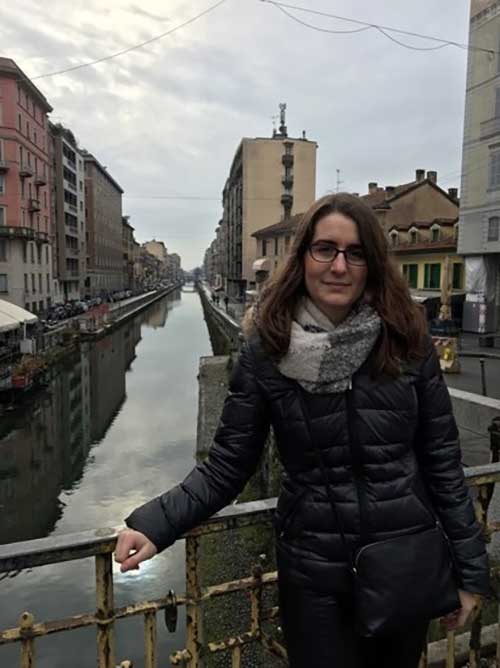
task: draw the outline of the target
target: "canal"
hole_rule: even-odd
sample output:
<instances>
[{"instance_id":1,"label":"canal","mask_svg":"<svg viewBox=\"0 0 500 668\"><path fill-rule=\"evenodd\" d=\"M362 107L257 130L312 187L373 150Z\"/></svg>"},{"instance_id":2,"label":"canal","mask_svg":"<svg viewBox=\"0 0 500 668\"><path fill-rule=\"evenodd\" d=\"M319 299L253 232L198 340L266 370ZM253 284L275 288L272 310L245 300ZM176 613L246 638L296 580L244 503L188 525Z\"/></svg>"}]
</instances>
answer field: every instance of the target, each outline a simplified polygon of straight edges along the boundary
<instances>
[{"instance_id":1,"label":"canal","mask_svg":"<svg viewBox=\"0 0 500 668\"><path fill-rule=\"evenodd\" d=\"M189 472L195 461L198 388L197 378L199 357L213 354L197 292L177 291L154 305L108 337L84 347L45 390L30 398L9 415L0 418L0 542L6 543L118 525L134 507L178 483ZM37 622L94 610L94 560L85 560L8 574L0 582L0 629L16 626L21 612L31 610ZM141 571L122 575L114 564L116 606L164 595L171 589L184 592L184 545L182 541L141 567ZM41 668L86 668L95 664L95 629L83 629L37 640L36 665ZM143 664L142 618L134 618L116 623L116 660L131 659L138 666ZM181 610L176 634L169 633L159 618L160 665L168 665L168 654L184 646L184 618ZM0 666L7 668L18 666L19 647L0 646Z\"/></svg>"}]
</instances>

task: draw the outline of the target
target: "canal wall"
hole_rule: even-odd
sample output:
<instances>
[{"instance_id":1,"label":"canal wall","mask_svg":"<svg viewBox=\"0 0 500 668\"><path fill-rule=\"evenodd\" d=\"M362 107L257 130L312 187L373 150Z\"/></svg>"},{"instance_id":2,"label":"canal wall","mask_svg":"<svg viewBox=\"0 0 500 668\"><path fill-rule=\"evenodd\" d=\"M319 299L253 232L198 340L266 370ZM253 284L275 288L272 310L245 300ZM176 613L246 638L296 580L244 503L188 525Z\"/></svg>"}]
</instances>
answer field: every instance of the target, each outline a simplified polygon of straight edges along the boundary
<instances>
[{"instance_id":1,"label":"canal wall","mask_svg":"<svg viewBox=\"0 0 500 668\"><path fill-rule=\"evenodd\" d=\"M262 562L267 571L276 569L275 557L274 527L263 525L230 530L201 537L199 568L200 583L203 587L250 576L255 565ZM212 444L228 389L229 380L237 354L201 358L199 366L199 390L197 440L197 460L204 460ZM202 607L203 643L214 642L223 637L233 636L246 632L251 625L251 613L249 597L241 591L207 601ZM265 446L260 464L238 499L239 503L277 496L281 468L276 453L274 438L271 433ZM253 643L242 650L242 665L265 666L269 668L277 668L283 665L278 660L265 653L259 643ZM207 654L204 661L205 668L219 668L223 657ZM278 605L276 588L272 588L266 595L266 606Z\"/></svg>"},{"instance_id":2,"label":"canal wall","mask_svg":"<svg viewBox=\"0 0 500 668\"><path fill-rule=\"evenodd\" d=\"M240 349L242 342L241 328L239 322L233 318L230 314L226 313L224 305L217 305L211 300L211 296L202 284L198 284L198 290L207 327L214 355L227 355Z\"/></svg>"}]
</instances>

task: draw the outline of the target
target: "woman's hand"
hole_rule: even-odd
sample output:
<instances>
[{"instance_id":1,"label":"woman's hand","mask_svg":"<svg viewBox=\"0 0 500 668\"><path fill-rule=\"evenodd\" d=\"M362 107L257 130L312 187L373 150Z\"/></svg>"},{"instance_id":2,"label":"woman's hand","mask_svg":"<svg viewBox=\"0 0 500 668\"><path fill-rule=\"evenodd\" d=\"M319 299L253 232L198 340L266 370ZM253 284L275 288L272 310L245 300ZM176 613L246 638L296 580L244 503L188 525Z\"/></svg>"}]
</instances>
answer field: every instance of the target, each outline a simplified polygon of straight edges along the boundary
<instances>
[{"instance_id":1,"label":"woman's hand","mask_svg":"<svg viewBox=\"0 0 500 668\"><path fill-rule=\"evenodd\" d=\"M115 561L121 564L120 571L125 572L134 569L139 569L139 564L157 554L157 549L153 542L148 539L145 535L138 531L126 529L119 534L115 550Z\"/></svg>"},{"instance_id":2,"label":"woman's hand","mask_svg":"<svg viewBox=\"0 0 500 668\"><path fill-rule=\"evenodd\" d=\"M473 610L479 605L480 596L463 590L458 590L461 606L459 609L443 617L441 621L448 631L451 631L464 626Z\"/></svg>"}]
</instances>

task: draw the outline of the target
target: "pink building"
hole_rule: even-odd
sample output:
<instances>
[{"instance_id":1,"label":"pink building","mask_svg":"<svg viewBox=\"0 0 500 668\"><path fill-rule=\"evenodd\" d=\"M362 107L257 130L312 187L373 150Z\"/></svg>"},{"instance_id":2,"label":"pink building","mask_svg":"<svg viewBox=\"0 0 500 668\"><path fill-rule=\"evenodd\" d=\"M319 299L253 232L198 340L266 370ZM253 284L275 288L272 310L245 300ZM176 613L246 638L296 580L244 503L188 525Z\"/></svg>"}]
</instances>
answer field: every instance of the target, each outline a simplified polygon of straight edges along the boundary
<instances>
[{"instance_id":1,"label":"pink building","mask_svg":"<svg viewBox=\"0 0 500 668\"><path fill-rule=\"evenodd\" d=\"M0 297L34 312L41 312L50 305L52 297L52 256L50 206L50 177L48 142L48 122L47 115L52 109L45 97L26 76L13 60L0 57Z\"/></svg>"}]
</instances>

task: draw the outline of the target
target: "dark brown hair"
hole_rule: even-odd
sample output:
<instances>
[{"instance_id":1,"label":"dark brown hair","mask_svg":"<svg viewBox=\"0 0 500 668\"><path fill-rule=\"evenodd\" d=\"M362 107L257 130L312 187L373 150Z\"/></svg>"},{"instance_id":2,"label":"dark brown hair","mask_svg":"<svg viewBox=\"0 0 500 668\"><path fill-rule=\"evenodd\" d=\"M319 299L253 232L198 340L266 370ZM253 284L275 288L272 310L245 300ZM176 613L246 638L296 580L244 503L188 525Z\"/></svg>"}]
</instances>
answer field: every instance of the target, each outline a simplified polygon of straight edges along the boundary
<instances>
[{"instance_id":1,"label":"dark brown hair","mask_svg":"<svg viewBox=\"0 0 500 668\"><path fill-rule=\"evenodd\" d=\"M422 308L413 302L406 281L389 255L386 236L372 209L358 197L345 193L340 193L320 198L304 213L297 229L289 257L283 267L274 274L265 286L253 313L246 316L243 323L244 330L247 335L257 330L266 351L274 356L281 357L286 354L289 346L291 326L296 306L300 298L306 294L304 278L304 256L313 238L315 227L319 220L332 213L341 213L356 223L367 264L367 278L365 294L382 319L382 330L375 360L376 372L396 376L400 371L400 361L421 358L425 353L425 337L427 333L427 326Z\"/></svg>"}]
</instances>

